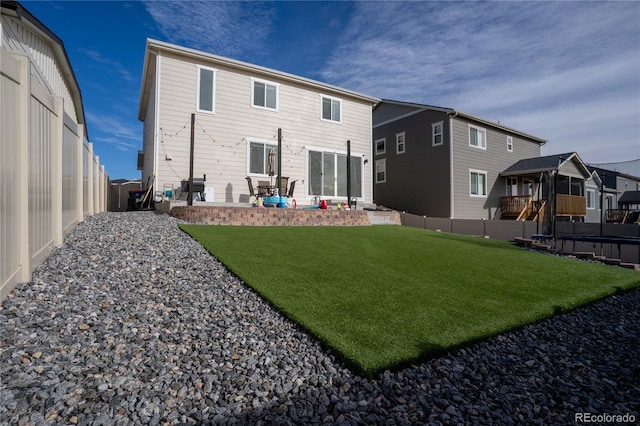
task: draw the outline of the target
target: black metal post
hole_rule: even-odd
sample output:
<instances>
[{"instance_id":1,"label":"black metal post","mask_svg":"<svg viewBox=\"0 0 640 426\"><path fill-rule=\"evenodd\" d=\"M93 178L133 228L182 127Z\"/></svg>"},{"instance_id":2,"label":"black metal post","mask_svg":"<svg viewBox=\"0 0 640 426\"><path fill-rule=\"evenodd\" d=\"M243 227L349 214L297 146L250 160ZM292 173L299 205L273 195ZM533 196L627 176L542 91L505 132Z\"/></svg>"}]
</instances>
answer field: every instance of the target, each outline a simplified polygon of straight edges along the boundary
<instances>
[{"instance_id":1,"label":"black metal post","mask_svg":"<svg viewBox=\"0 0 640 426\"><path fill-rule=\"evenodd\" d=\"M556 231L557 213L557 209L558 179L559 169L562 162L561 156L558 161L558 164L555 172L553 190L554 194L553 211L553 220L552 224L553 234L553 240L556 241Z\"/></svg>"},{"instance_id":2,"label":"black metal post","mask_svg":"<svg viewBox=\"0 0 640 426\"><path fill-rule=\"evenodd\" d=\"M277 173L278 175L277 180L278 196L282 196L287 194L282 194L280 193L281 189L281 179L282 175L281 171L282 143L282 129L278 127L278 135L277 158Z\"/></svg>"},{"instance_id":3,"label":"black metal post","mask_svg":"<svg viewBox=\"0 0 640 426\"><path fill-rule=\"evenodd\" d=\"M347 204L350 209L351 207L351 176L350 155L350 140L348 140L347 143L347 162L346 167L347 165L346 171L347 177L346 175L347 181Z\"/></svg>"},{"instance_id":4,"label":"black metal post","mask_svg":"<svg viewBox=\"0 0 640 426\"><path fill-rule=\"evenodd\" d=\"M554 242L556 238L556 234L557 204L557 189L558 175L557 170L554 176L554 185L553 183L554 191L553 213L552 220L552 233L553 238Z\"/></svg>"},{"instance_id":5,"label":"black metal post","mask_svg":"<svg viewBox=\"0 0 640 426\"><path fill-rule=\"evenodd\" d=\"M541 200L540 190L543 183L542 182L542 176L539 180L536 191L537 197L536 204L537 202L537 211L536 230L536 234L539 234L540 217L541 213L541 205L540 198Z\"/></svg>"},{"instance_id":6,"label":"black metal post","mask_svg":"<svg viewBox=\"0 0 640 426\"><path fill-rule=\"evenodd\" d=\"M189 181L188 196L187 205L192 207L193 203L193 188L194 182L193 184L194 162L194 144L195 136L194 138L195 128L195 113L191 113L191 126L190 149L190 153L189 176Z\"/></svg>"},{"instance_id":7,"label":"black metal post","mask_svg":"<svg viewBox=\"0 0 640 426\"><path fill-rule=\"evenodd\" d=\"M604 209L604 195L605 183L604 181L605 177L605 173L603 173L600 191L600 235L602 238L603 234L603 223L605 210Z\"/></svg>"}]
</instances>

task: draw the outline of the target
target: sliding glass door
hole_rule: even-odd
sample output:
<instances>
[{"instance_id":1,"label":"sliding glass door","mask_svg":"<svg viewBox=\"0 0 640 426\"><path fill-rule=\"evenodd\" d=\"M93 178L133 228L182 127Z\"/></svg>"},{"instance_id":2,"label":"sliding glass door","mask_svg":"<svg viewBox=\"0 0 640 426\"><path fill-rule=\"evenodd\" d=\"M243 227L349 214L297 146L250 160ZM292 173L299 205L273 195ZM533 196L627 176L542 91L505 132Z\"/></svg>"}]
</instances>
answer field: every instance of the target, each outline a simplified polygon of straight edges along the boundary
<instances>
[{"instance_id":1,"label":"sliding glass door","mask_svg":"<svg viewBox=\"0 0 640 426\"><path fill-rule=\"evenodd\" d=\"M347 197L347 158L346 154L340 154L333 152L323 152L310 150L308 154L308 166L309 196L334 197ZM360 198L362 195L362 157L352 155L350 159L351 173L351 196Z\"/></svg>"}]
</instances>

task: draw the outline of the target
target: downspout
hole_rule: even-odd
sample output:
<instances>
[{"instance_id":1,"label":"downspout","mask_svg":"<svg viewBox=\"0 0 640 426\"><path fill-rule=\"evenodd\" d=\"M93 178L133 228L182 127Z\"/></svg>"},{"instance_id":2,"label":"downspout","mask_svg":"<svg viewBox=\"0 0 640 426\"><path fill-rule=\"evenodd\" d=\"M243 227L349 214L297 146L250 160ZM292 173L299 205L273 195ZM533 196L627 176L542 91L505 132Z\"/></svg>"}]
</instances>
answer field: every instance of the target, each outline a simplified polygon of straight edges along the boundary
<instances>
[{"instance_id":1,"label":"downspout","mask_svg":"<svg viewBox=\"0 0 640 426\"><path fill-rule=\"evenodd\" d=\"M152 184L154 188L154 192L158 189L159 161L159 150L160 128L160 124L159 120L160 116L160 96L161 62L161 52L158 50L156 57L156 75L155 98L155 106L154 104L155 113L154 122L155 120L154 137L154 152L153 167L151 176L153 176L153 180Z\"/></svg>"},{"instance_id":2,"label":"downspout","mask_svg":"<svg viewBox=\"0 0 640 426\"><path fill-rule=\"evenodd\" d=\"M452 220L455 216L454 186L453 157L453 120L458 114L457 110L453 112L453 114L449 113L449 132L450 154L449 164L450 174L450 217Z\"/></svg>"}]
</instances>

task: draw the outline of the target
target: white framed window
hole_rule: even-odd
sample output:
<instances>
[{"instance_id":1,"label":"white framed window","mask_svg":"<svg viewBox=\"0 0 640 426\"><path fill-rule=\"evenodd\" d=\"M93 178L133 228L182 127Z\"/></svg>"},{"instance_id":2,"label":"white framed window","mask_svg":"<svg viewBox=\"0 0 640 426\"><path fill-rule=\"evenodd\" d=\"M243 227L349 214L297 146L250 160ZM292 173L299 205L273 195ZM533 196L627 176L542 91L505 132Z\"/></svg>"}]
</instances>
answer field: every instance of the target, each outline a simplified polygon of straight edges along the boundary
<instances>
[{"instance_id":1,"label":"white framed window","mask_svg":"<svg viewBox=\"0 0 640 426\"><path fill-rule=\"evenodd\" d=\"M346 153L332 151L328 152L321 149L309 148L308 153L308 196L314 196L347 198L347 157ZM361 198L363 185L363 155L353 154L349 158L350 166L351 190L351 197Z\"/></svg>"},{"instance_id":2,"label":"white framed window","mask_svg":"<svg viewBox=\"0 0 640 426\"><path fill-rule=\"evenodd\" d=\"M273 159L274 175L278 173L275 169L277 166L277 143L270 141L265 141L253 139L254 140L249 139L248 150L248 174L260 176L269 176L269 155L272 150L274 154Z\"/></svg>"},{"instance_id":3,"label":"white framed window","mask_svg":"<svg viewBox=\"0 0 640 426\"><path fill-rule=\"evenodd\" d=\"M594 210L596 207L596 191L592 189L587 189L586 194L587 194L586 201L587 205L587 209Z\"/></svg>"},{"instance_id":4,"label":"white framed window","mask_svg":"<svg viewBox=\"0 0 640 426\"><path fill-rule=\"evenodd\" d=\"M330 97L322 95L321 98L321 116L322 120L340 123L342 122L341 117L342 104L342 100L337 98Z\"/></svg>"},{"instance_id":5,"label":"white framed window","mask_svg":"<svg viewBox=\"0 0 640 426\"><path fill-rule=\"evenodd\" d=\"M375 182L378 183L382 183L386 182L386 159L382 159L380 160L376 160L375 165L375 175L376 177Z\"/></svg>"},{"instance_id":6,"label":"white framed window","mask_svg":"<svg viewBox=\"0 0 640 426\"><path fill-rule=\"evenodd\" d=\"M375 153L376 155L385 154L386 152L386 138L382 138L375 141Z\"/></svg>"},{"instance_id":7,"label":"white framed window","mask_svg":"<svg viewBox=\"0 0 640 426\"><path fill-rule=\"evenodd\" d=\"M486 130L477 126L469 125L469 145L478 148L486 150Z\"/></svg>"},{"instance_id":8,"label":"white framed window","mask_svg":"<svg viewBox=\"0 0 640 426\"><path fill-rule=\"evenodd\" d=\"M479 170L469 170L470 182L470 195L473 197L487 197L487 172Z\"/></svg>"},{"instance_id":9,"label":"white framed window","mask_svg":"<svg viewBox=\"0 0 640 426\"><path fill-rule=\"evenodd\" d=\"M279 84L270 82L264 80L260 80L252 78L252 106L255 107L278 111Z\"/></svg>"},{"instance_id":10,"label":"white framed window","mask_svg":"<svg viewBox=\"0 0 640 426\"><path fill-rule=\"evenodd\" d=\"M443 144L443 121L436 123L432 123L432 146L438 146Z\"/></svg>"},{"instance_id":11,"label":"white framed window","mask_svg":"<svg viewBox=\"0 0 640 426\"><path fill-rule=\"evenodd\" d=\"M197 66L198 73L197 102L197 111L202 112L215 112L215 77L216 71L215 69L202 66Z\"/></svg>"},{"instance_id":12,"label":"white framed window","mask_svg":"<svg viewBox=\"0 0 640 426\"><path fill-rule=\"evenodd\" d=\"M396 152L397 154L401 154L406 152L405 139L405 132L400 133L396 134Z\"/></svg>"},{"instance_id":13,"label":"white framed window","mask_svg":"<svg viewBox=\"0 0 640 426\"><path fill-rule=\"evenodd\" d=\"M506 141L507 151L509 152L513 152L513 137L510 136L506 136Z\"/></svg>"}]
</instances>

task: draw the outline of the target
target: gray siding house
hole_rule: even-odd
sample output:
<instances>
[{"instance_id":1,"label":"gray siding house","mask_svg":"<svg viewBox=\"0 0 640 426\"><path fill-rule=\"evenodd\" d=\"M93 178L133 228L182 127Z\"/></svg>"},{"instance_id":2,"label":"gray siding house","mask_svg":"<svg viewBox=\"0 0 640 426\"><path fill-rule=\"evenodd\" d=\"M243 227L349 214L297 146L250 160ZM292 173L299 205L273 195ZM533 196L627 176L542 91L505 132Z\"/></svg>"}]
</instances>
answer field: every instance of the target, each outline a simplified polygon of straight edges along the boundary
<instances>
[{"instance_id":1,"label":"gray siding house","mask_svg":"<svg viewBox=\"0 0 640 426\"><path fill-rule=\"evenodd\" d=\"M627 203L626 200L634 195L633 193L640 191L640 177L602 168L587 166L593 175L597 176L602 186L591 181L588 182L587 193L587 222L599 222L601 214L604 221L611 223L619 223L625 221L625 213L630 209L634 210L640 208L640 206L632 203ZM602 187L602 194L599 192Z\"/></svg>"},{"instance_id":2,"label":"gray siding house","mask_svg":"<svg viewBox=\"0 0 640 426\"><path fill-rule=\"evenodd\" d=\"M503 196L533 194L532 181L526 177L514 176L508 181L501 173L520 160L540 156L541 146L547 141L538 137L452 109L398 101L382 100L373 110L374 202L385 207L428 216L467 219L493 219L502 217Z\"/></svg>"}]
</instances>

